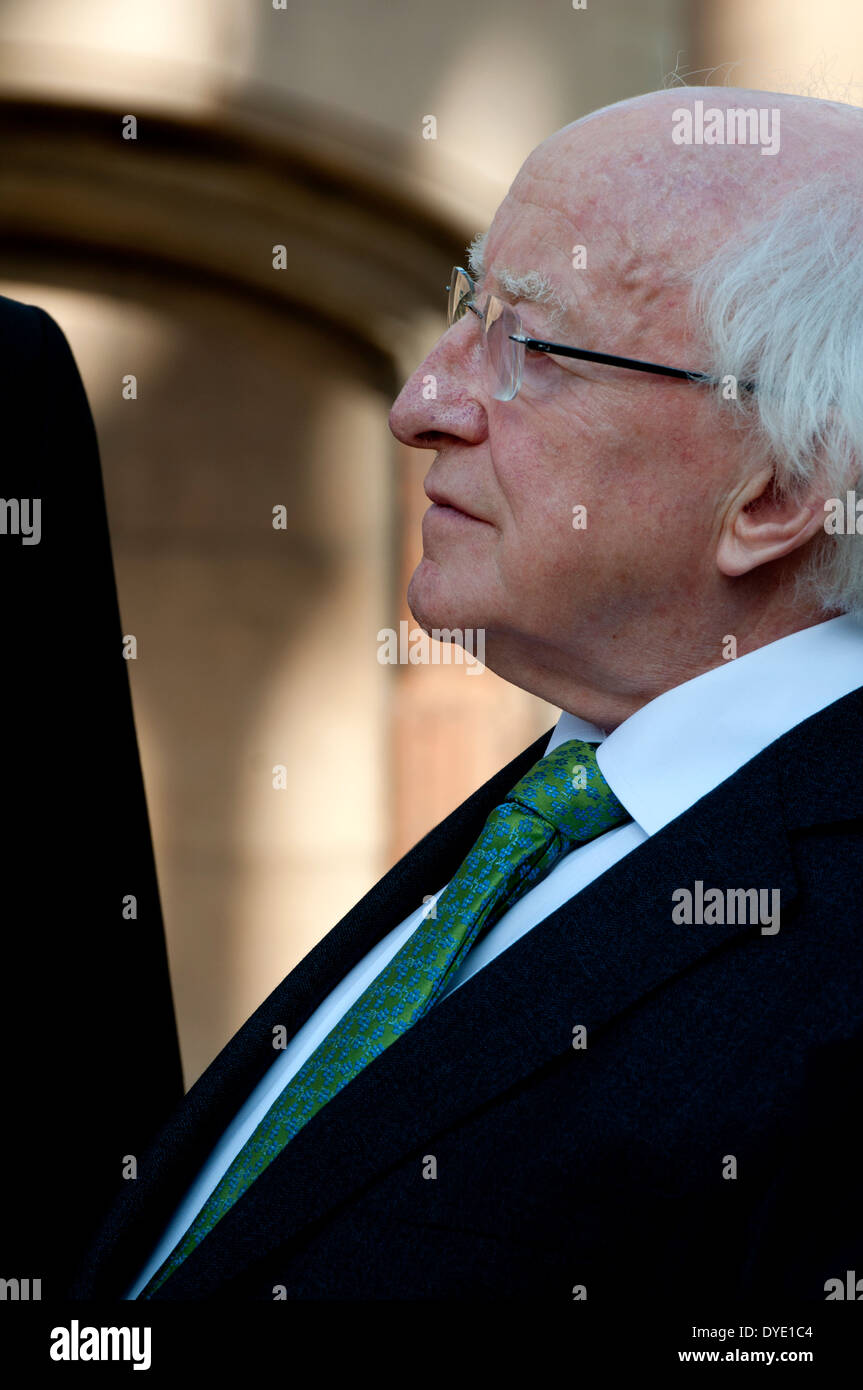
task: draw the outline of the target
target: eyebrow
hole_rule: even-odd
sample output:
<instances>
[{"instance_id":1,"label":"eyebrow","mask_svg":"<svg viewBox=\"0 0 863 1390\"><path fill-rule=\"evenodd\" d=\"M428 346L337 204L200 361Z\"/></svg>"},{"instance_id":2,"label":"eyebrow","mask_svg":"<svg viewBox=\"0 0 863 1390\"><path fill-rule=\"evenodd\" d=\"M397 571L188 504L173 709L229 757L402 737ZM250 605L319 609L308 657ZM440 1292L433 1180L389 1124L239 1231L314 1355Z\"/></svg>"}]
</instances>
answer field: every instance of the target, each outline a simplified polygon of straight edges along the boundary
<instances>
[{"instance_id":1,"label":"eyebrow","mask_svg":"<svg viewBox=\"0 0 863 1390\"><path fill-rule=\"evenodd\" d=\"M530 302L551 308L550 321L553 332L561 329L568 313L568 305L543 272L534 269L518 272L503 266L486 268L484 258L487 232L476 234L467 249L468 267L476 282L482 281L490 273L499 287L501 297L516 301Z\"/></svg>"}]
</instances>

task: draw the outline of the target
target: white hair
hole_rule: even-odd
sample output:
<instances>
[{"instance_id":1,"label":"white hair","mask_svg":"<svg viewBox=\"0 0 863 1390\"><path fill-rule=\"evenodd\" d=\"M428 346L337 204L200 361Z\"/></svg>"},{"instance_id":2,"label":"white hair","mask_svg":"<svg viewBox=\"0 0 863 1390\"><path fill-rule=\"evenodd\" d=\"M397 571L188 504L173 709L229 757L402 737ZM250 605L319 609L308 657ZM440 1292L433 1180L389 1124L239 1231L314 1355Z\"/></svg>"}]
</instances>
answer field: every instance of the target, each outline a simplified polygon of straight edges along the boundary
<instances>
[{"instance_id":1,"label":"white hair","mask_svg":"<svg viewBox=\"0 0 863 1390\"><path fill-rule=\"evenodd\" d=\"M777 490L785 496L798 496L821 468L831 495L844 500L847 489L863 492L863 183L857 169L843 174L827 173L790 193L689 275L693 309L708 347L704 369L720 380L725 374L758 382L756 392L739 391L737 402L722 400L721 405L745 431L753 462L772 463ZM825 533L814 537L796 583L823 611L839 609L863 620L863 535Z\"/></svg>"}]
</instances>

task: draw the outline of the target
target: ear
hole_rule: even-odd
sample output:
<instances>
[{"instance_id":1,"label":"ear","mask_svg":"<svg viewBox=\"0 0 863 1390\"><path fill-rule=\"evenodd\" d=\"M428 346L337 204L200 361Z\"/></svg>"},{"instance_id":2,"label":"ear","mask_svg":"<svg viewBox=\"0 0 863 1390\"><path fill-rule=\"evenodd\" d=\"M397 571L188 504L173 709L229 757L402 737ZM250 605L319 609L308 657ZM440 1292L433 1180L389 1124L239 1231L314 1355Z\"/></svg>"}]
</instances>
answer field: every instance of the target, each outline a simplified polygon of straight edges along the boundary
<instances>
[{"instance_id":1,"label":"ear","mask_svg":"<svg viewBox=\"0 0 863 1390\"><path fill-rule=\"evenodd\" d=\"M761 565L777 559L806 544L824 525L824 496L815 484L807 493L793 499L783 496L777 491L773 469L765 467L749 479L728 507L717 543L716 563L721 573L730 577L743 575Z\"/></svg>"}]
</instances>

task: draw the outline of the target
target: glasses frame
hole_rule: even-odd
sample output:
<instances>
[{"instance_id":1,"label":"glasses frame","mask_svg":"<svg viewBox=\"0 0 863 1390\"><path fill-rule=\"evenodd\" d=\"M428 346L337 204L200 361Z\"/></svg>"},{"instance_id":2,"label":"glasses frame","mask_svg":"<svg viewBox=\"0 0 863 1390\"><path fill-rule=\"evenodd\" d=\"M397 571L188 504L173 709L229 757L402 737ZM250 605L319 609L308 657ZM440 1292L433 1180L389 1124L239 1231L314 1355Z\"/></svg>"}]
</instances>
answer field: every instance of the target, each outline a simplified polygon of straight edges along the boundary
<instances>
[{"instance_id":1,"label":"glasses frame","mask_svg":"<svg viewBox=\"0 0 863 1390\"><path fill-rule=\"evenodd\" d=\"M691 381L718 384L716 378L706 373L688 370L537 339L524 333L520 317L510 304L505 305L515 317L521 331L507 336L528 350L546 353ZM483 321L484 332L487 332L490 310L497 314L505 303L489 292L484 310L480 310L473 301L476 290L476 283L471 275L462 267L454 265L446 291L450 291L458 274L463 275L470 285L471 299L459 302ZM519 358L518 375L515 389L511 396L495 399L514 399L521 386L523 354ZM739 382L740 389L750 391L756 390L754 381ZM448 327L459 320L452 316L452 303L448 307Z\"/></svg>"}]
</instances>

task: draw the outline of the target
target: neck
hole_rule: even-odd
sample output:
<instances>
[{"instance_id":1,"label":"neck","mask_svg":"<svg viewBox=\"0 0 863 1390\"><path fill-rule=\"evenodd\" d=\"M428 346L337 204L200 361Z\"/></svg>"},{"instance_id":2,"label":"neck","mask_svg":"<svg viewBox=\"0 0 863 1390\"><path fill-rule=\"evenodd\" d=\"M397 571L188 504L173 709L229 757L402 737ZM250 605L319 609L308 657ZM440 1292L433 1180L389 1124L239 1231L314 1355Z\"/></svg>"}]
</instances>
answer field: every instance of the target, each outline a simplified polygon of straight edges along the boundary
<instances>
[{"instance_id":1,"label":"neck","mask_svg":"<svg viewBox=\"0 0 863 1390\"><path fill-rule=\"evenodd\" d=\"M764 613L746 627L728 620L694 630L683 624L676 630L646 635L642 631L637 641L627 640L627 634L604 631L601 644L575 641L565 649L548 644L487 631L485 664L503 679L552 704L609 732L658 695L704 673L790 634L840 615L840 610L825 611L814 608L781 615Z\"/></svg>"}]
</instances>

